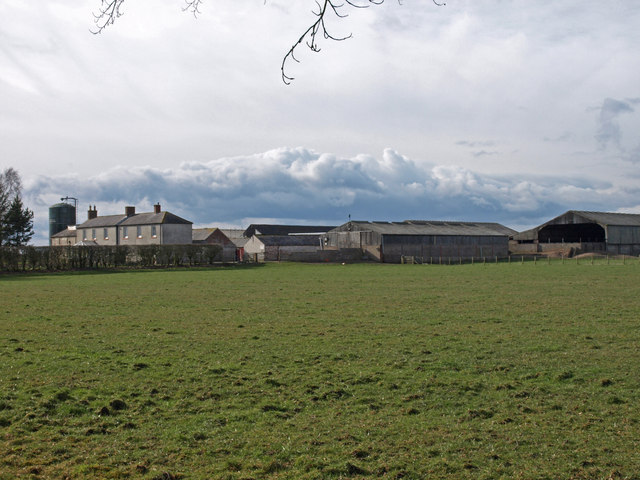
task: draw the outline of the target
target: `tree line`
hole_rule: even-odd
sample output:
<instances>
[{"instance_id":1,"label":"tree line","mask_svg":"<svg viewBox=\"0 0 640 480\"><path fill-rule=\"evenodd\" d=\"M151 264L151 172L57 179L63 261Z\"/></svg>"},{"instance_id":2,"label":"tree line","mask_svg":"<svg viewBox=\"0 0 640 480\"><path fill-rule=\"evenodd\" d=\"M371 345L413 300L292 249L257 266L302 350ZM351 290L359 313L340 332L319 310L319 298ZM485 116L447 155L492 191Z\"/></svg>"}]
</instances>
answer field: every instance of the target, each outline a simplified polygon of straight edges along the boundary
<instances>
[{"instance_id":1,"label":"tree line","mask_svg":"<svg viewBox=\"0 0 640 480\"><path fill-rule=\"evenodd\" d=\"M93 246L65 246L45 247L23 246L0 246L0 271L5 272L36 271L63 271L93 269L156 267L208 266L222 261L222 247L218 245L196 245L189 244L185 245Z\"/></svg>"},{"instance_id":2,"label":"tree line","mask_svg":"<svg viewBox=\"0 0 640 480\"><path fill-rule=\"evenodd\" d=\"M28 244L34 234L33 227L34 212L24 206L21 196L22 186L21 178L16 170L12 168L6 168L0 175L0 246L20 246Z\"/></svg>"}]
</instances>

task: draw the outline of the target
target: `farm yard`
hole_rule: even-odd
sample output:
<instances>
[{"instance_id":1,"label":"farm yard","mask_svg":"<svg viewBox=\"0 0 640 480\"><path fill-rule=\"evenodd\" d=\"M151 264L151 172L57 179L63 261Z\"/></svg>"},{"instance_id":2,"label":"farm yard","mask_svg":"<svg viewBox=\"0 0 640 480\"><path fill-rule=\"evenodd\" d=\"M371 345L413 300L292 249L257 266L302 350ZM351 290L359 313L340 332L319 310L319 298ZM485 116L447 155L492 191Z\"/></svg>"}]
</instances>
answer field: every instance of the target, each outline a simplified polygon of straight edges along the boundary
<instances>
[{"instance_id":1,"label":"farm yard","mask_svg":"<svg viewBox=\"0 0 640 480\"><path fill-rule=\"evenodd\" d=\"M513 263L463 265L285 264L224 268L0 275L0 478L67 478L218 479L304 478L637 479L640 471L640 327L640 266L635 262Z\"/></svg>"}]
</instances>

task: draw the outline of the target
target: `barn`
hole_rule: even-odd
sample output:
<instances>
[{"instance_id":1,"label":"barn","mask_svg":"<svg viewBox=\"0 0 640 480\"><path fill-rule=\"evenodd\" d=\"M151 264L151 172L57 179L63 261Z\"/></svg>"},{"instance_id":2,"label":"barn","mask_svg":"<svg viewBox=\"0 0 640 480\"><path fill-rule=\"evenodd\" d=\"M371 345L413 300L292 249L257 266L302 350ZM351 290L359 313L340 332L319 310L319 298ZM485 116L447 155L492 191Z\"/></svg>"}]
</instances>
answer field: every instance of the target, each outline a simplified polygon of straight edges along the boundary
<instances>
[{"instance_id":1,"label":"barn","mask_svg":"<svg viewBox=\"0 0 640 480\"><path fill-rule=\"evenodd\" d=\"M321 253L320 239L319 235L253 235L247 242L244 247L246 255L255 262L274 261L306 261L310 262L321 261L322 258Z\"/></svg>"},{"instance_id":2,"label":"barn","mask_svg":"<svg viewBox=\"0 0 640 480\"><path fill-rule=\"evenodd\" d=\"M239 261L243 261L244 251L244 246L248 239L243 236L243 230L239 229L200 228L192 230L192 239L194 244L206 244L219 245L222 249L222 260L226 262Z\"/></svg>"},{"instance_id":3,"label":"barn","mask_svg":"<svg viewBox=\"0 0 640 480\"><path fill-rule=\"evenodd\" d=\"M515 248L520 252L542 253L559 250L576 253L584 253L591 252L618 255L640 255L640 214L581 211L571 210L548 221L537 227L520 233L514 236Z\"/></svg>"},{"instance_id":4,"label":"barn","mask_svg":"<svg viewBox=\"0 0 640 480\"><path fill-rule=\"evenodd\" d=\"M400 263L404 257L413 257L425 262L433 262L466 260L474 258L501 257L508 255L509 238L517 232L497 223L410 220L401 222L385 222L351 221L333 230L322 236L324 249L360 251L365 258L388 263Z\"/></svg>"}]
</instances>

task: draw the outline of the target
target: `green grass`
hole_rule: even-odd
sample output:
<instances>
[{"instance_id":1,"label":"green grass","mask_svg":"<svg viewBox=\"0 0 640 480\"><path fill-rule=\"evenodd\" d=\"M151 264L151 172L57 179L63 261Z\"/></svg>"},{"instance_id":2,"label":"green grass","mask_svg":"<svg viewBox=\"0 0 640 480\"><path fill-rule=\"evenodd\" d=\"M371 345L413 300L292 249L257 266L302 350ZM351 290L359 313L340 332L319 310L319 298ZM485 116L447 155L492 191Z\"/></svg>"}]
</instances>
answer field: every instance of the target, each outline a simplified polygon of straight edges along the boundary
<instances>
[{"instance_id":1,"label":"green grass","mask_svg":"<svg viewBox=\"0 0 640 480\"><path fill-rule=\"evenodd\" d=\"M0 478L133 478L156 479L366 478L579 479L640 478L640 327L640 269L639 265L512 264L455 266L276 264L253 268L0 276Z\"/></svg>"}]
</instances>

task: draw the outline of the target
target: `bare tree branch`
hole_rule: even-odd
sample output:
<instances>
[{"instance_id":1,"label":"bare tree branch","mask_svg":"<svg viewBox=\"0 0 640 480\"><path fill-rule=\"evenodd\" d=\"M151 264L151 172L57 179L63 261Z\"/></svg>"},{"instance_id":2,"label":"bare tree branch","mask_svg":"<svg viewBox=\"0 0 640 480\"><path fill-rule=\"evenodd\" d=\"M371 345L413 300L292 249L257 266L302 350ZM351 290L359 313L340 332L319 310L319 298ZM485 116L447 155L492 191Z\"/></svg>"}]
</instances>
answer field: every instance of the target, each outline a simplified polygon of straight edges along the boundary
<instances>
[{"instance_id":1,"label":"bare tree branch","mask_svg":"<svg viewBox=\"0 0 640 480\"><path fill-rule=\"evenodd\" d=\"M203 0L185 0L185 6L183 7L183 11L187 11L193 13L194 17L196 17L201 14L200 8L201 4L202 6Z\"/></svg>"},{"instance_id":2,"label":"bare tree branch","mask_svg":"<svg viewBox=\"0 0 640 480\"><path fill-rule=\"evenodd\" d=\"M295 55L296 49L304 42L311 51L315 52L319 52L320 48L317 42L317 36L320 32L325 39L339 41L343 41L352 37L352 34L338 38L327 31L325 20L329 12L339 19L348 16L340 10L346 6L357 8L366 8L372 5L381 5L386 0L360 0L360 2L353 0L322 0L322 4L317 0L318 11L312 13L318 18L304 32L284 56L281 66L281 74L283 82L288 85L295 79L291 76L289 76L285 71L288 60L292 60L299 63ZM442 6L447 4L443 2L441 4L436 0L432 0L435 5ZM401 4L403 0L397 0Z\"/></svg>"},{"instance_id":3,"label":"bare tree branch","mask_svg":"<svg viewBox=\"0 0 640 480\"><path fill-rule=\"evenodd\" d=\"M297 48L304 43L312 52L319 52L318 33L326 40L343 41L351 38L352 34L344 36L336 36L329 32L326 25L327 14L331 13L335 18L340 19L349 15L341 10L346 6L357 8L366 8L372 5L381 5L386 0L315 0L318 10L312 12L317 18L302 34L283 57L281 68L281 74L283 82L288 85L293 81L294 77L288 75L285 71L288 61L292 60L299 63L295 55ZM124 0L101 0L101 5L97 13L94 13L94 22L96 29L91 32L97 34L102 32L107 26L111 25L122 15L121 8ZM191 12L196 17L201 13L200 8L204 0L184 0L185 4L183 11ZM435 5L440 6L446 5L446 3L432 0ZM401 4L403 0L397 0Z\"/></svg>"},{"instance_id":4,"label":"bare tree branch","mask_svg":"<svg viewBox=\"0 0 640 480\"><path fill-rule=\"evenodd\" d=\"M99 34L108 26L113 24L117 18L119 18L122 14L120 9L124 0L101 0L101 5L97 13L94 13L94 23L96 26L96 30L90 30L95 34Z\"/></svg>"}]
</instances>

